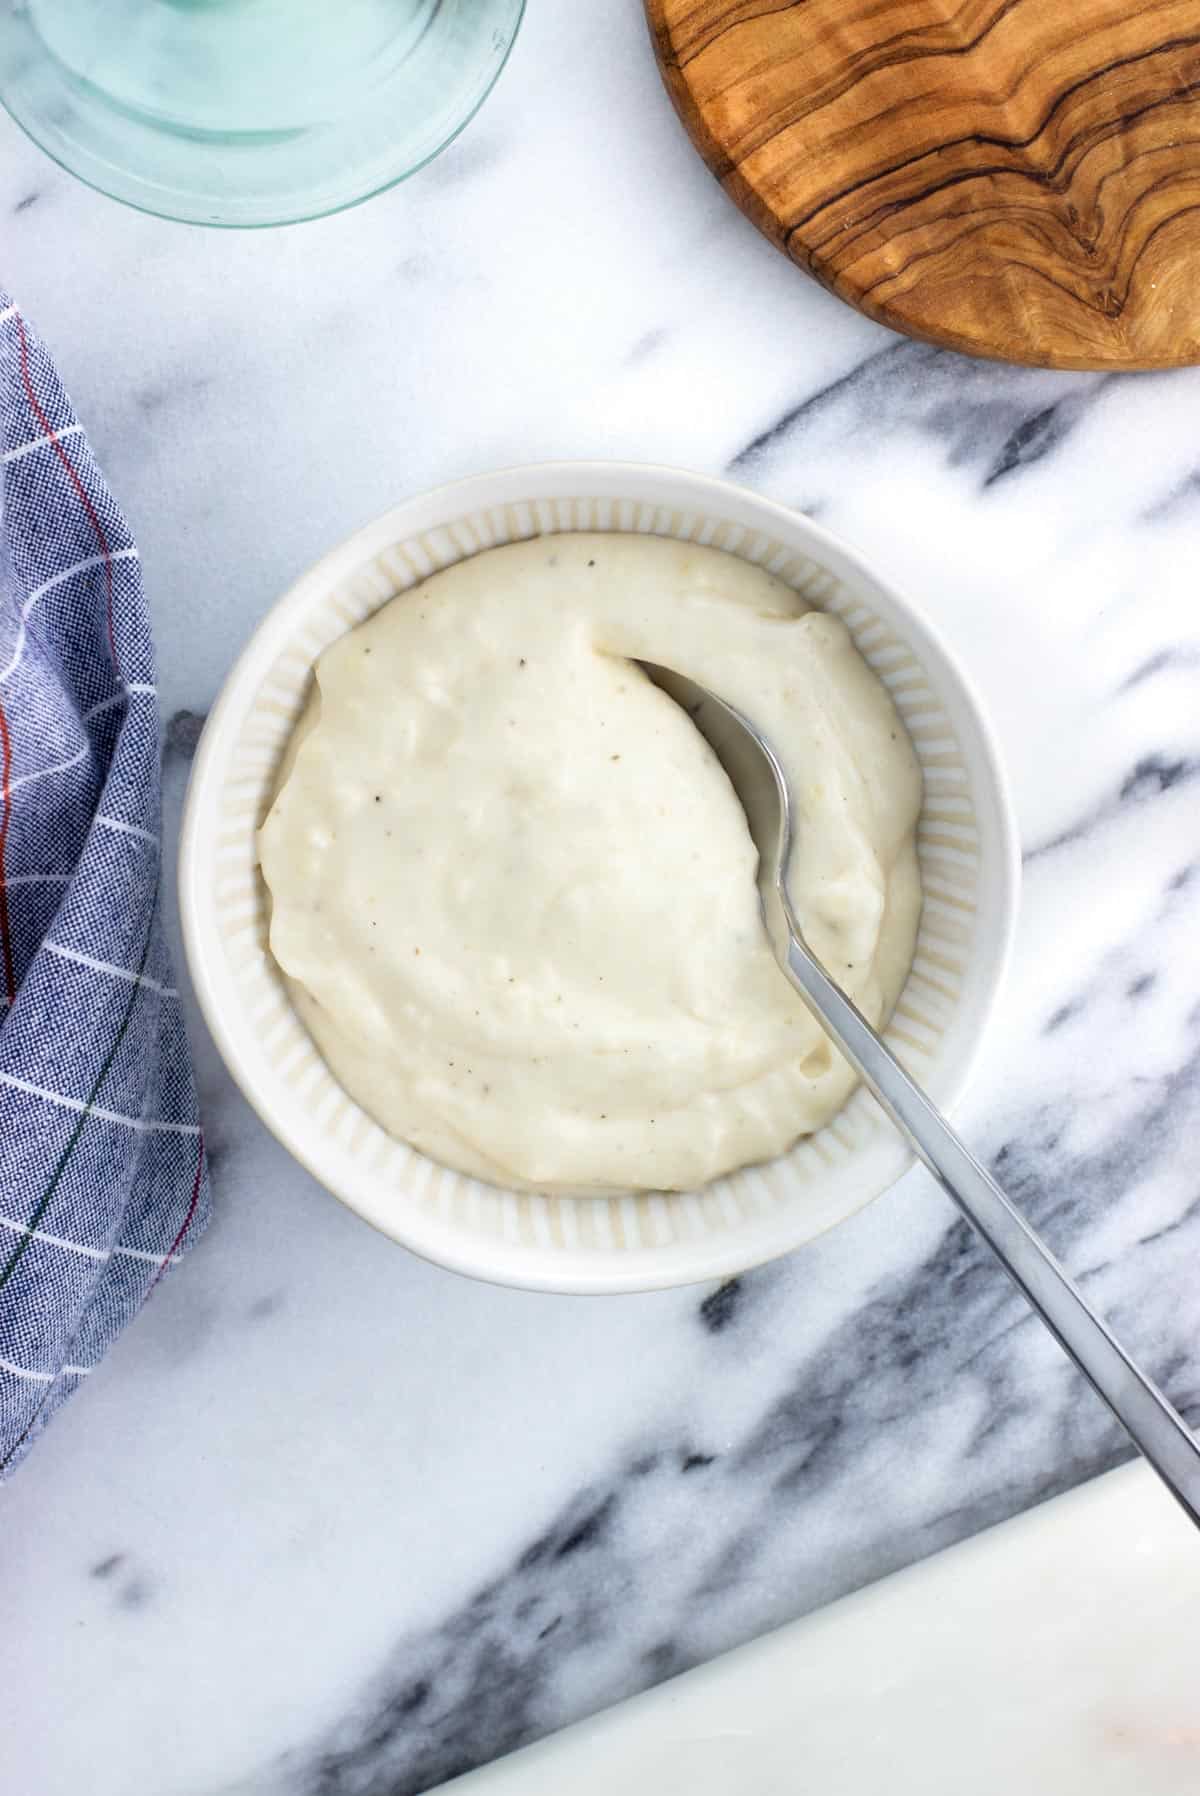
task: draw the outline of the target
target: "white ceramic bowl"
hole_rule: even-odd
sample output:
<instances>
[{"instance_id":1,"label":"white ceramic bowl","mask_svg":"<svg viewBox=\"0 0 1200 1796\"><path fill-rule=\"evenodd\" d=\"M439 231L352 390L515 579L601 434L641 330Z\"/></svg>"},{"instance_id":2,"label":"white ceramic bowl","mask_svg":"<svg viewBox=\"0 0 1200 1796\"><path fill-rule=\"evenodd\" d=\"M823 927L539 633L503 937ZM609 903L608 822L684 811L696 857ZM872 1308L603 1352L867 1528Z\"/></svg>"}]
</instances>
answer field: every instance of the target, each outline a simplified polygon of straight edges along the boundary
<instances>
[{"instance_id":1,"label":"white ceramic bowl","mask_svg":"<svg viewBox=\"0 0 1200 1796\"><path fill-rule=\"evenodd\" d=\"M1012 817L994 740L967 679L926 621L852 554L806 518L735 486L685 472L626 464L565 463L486 474L407 501L327 555L275 605L241 655L210 717L196 756L183 827L180 891L187 957L204 1015L232 1074L270 1129L327 1188L381 1231L433 1261L493 1281L548 1290L601 1293L681 1284L735 1273L794 1248L861 1208L905 1171L911 1156L868 1096L859 1090L831 1123L777 1161L740 1171L697 1193L584 1200L501 1191L443 1168L383 1132L333 1080L299 1020L268 950L266 896L257 863L256 839L281 753L303 705L313 663L328 644L434 570L502 542L557 531L633 530L717 545L767 567L815 604L843 616L865 657L891 689L923 766L925 789L919 844L925 899L916 957L887 1036L940 1106L952 1105L968 1077L1009 952L1018 888L1018 858Z\"/></svg>"}]
</instances>

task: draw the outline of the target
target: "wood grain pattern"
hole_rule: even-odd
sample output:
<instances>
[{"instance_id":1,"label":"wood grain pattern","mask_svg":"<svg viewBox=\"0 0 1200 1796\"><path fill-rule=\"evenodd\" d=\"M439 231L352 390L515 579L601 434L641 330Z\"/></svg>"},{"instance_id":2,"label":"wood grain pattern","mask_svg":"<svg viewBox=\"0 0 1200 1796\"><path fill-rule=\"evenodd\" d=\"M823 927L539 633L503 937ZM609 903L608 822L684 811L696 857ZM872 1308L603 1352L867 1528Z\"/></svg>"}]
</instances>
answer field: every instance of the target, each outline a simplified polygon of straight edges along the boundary
<instances>
[{"instance_id":1,"label":"wood grain pattern","mask_svg":"<svg viewBox=\"0 0 1200 1796\"><path fill-rule=\"evenodd\" d=\"M668 90L691 137L729 193L774 243L840 297L894 329L969 353L1062 368L1154 368L1200 361L1200 0L802 0L645 0L656 50Z\"/></svg>"}]
</instances>

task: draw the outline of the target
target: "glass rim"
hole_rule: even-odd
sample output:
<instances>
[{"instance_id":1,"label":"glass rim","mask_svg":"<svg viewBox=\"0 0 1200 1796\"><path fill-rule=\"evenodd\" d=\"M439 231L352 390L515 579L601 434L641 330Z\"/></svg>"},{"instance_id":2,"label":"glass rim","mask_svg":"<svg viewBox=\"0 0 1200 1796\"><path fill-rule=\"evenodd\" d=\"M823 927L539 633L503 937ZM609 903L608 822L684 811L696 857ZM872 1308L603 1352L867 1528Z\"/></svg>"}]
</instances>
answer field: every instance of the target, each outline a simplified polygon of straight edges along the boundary
<instances>
[{"instance_id":1,"label":"glass rim","mask_svg":"<svg viewBox=\"0 0 1200 1796\"><path fill-rule=\"evenodd\" d=\"M510 0L512 20L507 42L486 82L459 118L440 140L409 164L380 179L373 179L359 192L309 207L300 204L269 217L220 217L200 214L199 209L174 209L167 203L155 204L149 179L113 164L114 181L106 182L92 171L86 159L82 167L72 162L64 148L41 135L34 124L13 106L7 86L0 81L0 105L29 141L59 168L86 187L141 214L181 224L222 231L275 230L328 218L351 210L402 184L435 161L471 124L494 91L512 56L525 16L527 0ZM128 184L128 192L121 185L122 176Z\"/></svg>"}]
</instances>

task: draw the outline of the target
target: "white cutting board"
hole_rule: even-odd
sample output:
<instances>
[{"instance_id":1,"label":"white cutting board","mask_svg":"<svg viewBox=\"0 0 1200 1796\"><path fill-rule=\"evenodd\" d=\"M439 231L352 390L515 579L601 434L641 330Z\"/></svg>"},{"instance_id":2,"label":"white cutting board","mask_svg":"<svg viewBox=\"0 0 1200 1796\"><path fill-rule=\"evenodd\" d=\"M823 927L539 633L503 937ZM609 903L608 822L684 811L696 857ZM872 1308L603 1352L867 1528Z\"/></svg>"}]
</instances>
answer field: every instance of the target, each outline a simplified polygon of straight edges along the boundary
<instances>
[{"instance_id":1,"label":"white cutting board","mask_svg":"<svg viewBox=\"0 0 1200 1796\"><path fill-rule=\"evenodd\" d=\"M1200 1536L1144 1466L1137 1462L592 1719L447 1787L464 1796L730 1796L1193 1796L1200 1796Z\"/></svg>"}]
</instances>

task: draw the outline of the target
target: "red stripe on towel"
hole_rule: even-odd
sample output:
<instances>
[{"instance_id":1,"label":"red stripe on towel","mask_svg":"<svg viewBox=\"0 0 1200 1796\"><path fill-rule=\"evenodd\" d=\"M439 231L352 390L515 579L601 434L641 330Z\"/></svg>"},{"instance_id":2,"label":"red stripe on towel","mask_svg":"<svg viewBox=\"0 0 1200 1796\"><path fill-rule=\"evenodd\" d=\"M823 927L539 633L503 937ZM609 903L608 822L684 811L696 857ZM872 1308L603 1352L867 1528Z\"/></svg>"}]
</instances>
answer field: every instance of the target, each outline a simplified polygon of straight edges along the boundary
<instances>
[{"instance_id":1,"label":"red stripe on towel","mask_svg":"<svg viewBox=\"0 0 1200 1796\"><path fill-rule=\"evenodd\" d=\"M199 1151L189 1206L183 1222L172 1244L157 1270L147 1291L147 1299L153 1291L182 1244L191 1225L197 1206L201 1188L205 1159L205 1148L202 1134L199 1141Z\"/></svg>"},{"instance_id":2,"label":"red stripe on towel","mask_svg":"<svg viewBox=\"0 0 1200 1796\"><path fill-rule=\"evenodd\" d=\"M5 870L7 841L12 807L11 792L12 748L8 723L4 708L0 704L0 951L5 995L9 1006L16 1002L16 987Z\"/></svg>"}]
</instances>

